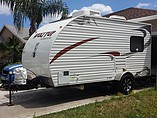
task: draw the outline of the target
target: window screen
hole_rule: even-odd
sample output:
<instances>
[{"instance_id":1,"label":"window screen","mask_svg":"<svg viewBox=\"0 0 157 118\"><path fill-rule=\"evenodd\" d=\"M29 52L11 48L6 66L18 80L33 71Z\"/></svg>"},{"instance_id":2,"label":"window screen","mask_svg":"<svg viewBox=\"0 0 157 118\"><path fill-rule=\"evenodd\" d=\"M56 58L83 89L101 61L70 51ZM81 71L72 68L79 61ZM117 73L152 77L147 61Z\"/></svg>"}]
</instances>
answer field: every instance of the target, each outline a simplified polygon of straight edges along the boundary
<instances>
[{"instance_id":1,"label":"window screen","mask_svg":"<svg viewBox=\"0 0 157 118\"><path fill-rule=\"evenodd\" d=\"M133 52L143 52L144 48L144 37L138 36L131 36L130 41L130 51Z\"/></svg>"}]
</instances>

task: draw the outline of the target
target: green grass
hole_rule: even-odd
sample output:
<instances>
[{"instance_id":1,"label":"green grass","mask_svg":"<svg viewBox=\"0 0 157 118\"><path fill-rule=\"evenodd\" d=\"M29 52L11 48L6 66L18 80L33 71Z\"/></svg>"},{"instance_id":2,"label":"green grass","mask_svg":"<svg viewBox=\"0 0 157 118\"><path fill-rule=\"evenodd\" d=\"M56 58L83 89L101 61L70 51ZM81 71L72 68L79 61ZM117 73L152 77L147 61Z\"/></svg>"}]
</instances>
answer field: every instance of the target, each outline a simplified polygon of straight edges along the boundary
<instances>
[{"instance_id":1,"label":"green grass","mask_svg":"<svg viewBox=\"0 0 157 118\"><path fill-rule=\"evenodd\" d=\"M67 110L56 113L54 113L38 117L35 118L157 118L157 90L153 89L151 89L149 90L144 91L134 94L133 94L126 96L122 96L118 98L114 97L113 97L109 100L105 100L102 102L98 102L91 104L85 105L80 107Z\"/></svg>"}]
</instances>

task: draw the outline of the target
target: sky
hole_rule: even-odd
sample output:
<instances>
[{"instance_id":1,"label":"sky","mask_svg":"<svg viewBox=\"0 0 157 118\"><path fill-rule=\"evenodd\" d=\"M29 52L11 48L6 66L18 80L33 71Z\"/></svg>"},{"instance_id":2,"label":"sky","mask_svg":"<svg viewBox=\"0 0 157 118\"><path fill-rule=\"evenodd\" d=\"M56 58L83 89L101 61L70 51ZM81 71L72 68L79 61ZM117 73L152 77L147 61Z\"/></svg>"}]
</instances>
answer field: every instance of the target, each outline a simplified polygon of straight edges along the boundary
<instances>
[{"instance_id":1,"label":"sky","mask_svg":"<svg viewBox=\"0 0 157 118\"><path fill-rule=\"evenodd\" d=\"M83 9L88 9L97 10L101 12L101 15L109 14L110 13L125 9L130 7L134 7L148 9L152 9L157 10L157 0L63 0L67 5L69 9L69 15L70 15L75 11L77 11ZM0 5L0 30L4 25L5 24L9 24L13 25L13 20L11 12L9 7L4 5ZM53 20L58 19L61 17L57 18L53 18L49 16L45 18L43 18L43 23L42 21L41 26L47 23L52 21ZM25 27L29 27L29 20L25 21Z\"/></svg>"}]
</instances>

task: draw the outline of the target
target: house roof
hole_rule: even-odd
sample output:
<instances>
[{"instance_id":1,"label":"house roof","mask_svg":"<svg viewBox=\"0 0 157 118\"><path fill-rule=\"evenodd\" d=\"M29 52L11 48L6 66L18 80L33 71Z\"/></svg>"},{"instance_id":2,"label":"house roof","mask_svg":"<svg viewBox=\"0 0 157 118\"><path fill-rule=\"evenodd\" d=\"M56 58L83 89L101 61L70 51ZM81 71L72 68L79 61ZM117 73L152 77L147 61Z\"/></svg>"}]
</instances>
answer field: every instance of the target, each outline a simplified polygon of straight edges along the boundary
<instances>
[{"instance_id":1,"label":"house roof","mask_svg":"<svg viewBox=\"0 0 157 118\"><path fill-rule=\"evenodd\" d=\"M8 30L21 41L21 42L26 43L29 36L29 28L22 28L19 32L16 27L12 25L4 25L1 31L0 32L0 36L1 34L5 28Z\"/></svg>"},{"instance_id":2,"label":"house roof","mask_svg":"<svg viewBox=\"0 0 157 118\"><path fill-rule=\"evenodd\" d=\"M138 8L130 7L132 8L129 8L122 10L109 14L102 16L105 17L109 17L113 15L124 16L127 20L132 19L144 17L153 15L157 15L157 10L146 9Z\"/></svg>"},{"instance_id":3,"label":"house roof","mask_svg":"<svg viewBox=\"0 0 157 118\"><path fill-rule=\"evenodd\" d=\"M0 34L0 42L4 40L4 39Z\"/></svg>"}]
</instances>

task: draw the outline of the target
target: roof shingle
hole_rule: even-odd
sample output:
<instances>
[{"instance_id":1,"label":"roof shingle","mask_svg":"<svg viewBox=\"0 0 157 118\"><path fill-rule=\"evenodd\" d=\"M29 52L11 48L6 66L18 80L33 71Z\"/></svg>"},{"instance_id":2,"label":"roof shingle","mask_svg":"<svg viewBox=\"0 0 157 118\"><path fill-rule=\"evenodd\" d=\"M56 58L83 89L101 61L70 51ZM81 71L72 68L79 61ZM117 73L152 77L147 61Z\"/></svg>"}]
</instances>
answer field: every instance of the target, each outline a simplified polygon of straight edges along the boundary
<instances>
[{"instance_id":1,"label":"roof shingle","mask_svg":"<svg viewBox=\"0 0 157 118\"><path fill-rule=\"evenodd\" d=\"M113 15L115 15L124 16L127 20L131 19L144 17L153 15L157 15L157 10L146 9L138 8L130 7L132 8L129 8L119 11L109 14L102 16L105 17L109 17Z\"/></svg>"}]
</instances>

